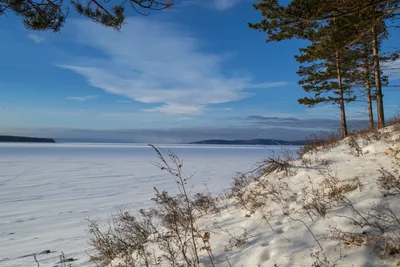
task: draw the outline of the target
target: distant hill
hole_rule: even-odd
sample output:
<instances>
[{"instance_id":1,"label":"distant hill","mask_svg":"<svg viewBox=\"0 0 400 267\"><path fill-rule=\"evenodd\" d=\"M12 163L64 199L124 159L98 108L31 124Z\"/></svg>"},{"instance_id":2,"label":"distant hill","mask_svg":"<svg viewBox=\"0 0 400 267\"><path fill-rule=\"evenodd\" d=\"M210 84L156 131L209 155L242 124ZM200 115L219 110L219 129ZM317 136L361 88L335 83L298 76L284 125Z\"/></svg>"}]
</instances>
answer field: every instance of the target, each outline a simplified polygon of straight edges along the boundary
<instances>
[{"instance_id":1,"label":"distant hill","mask_svg":"<svg viewBox=\"0 0 400 267\"><path fill-rule=\"evenodd\" d=\"M206 140L194 142L189 143L192 144L212 144L233 145L303 145L308 144L306 140L293 141L289 141L270 139L262 139L242 140L225 140L214 139L210 140Z\"/></svg>"},{"instance_id":2,"label":"distant hill","mask_svg":"<svg viewBox=\"0 0 400 267\"><path fill-rule=\"evenodd\" d=\"M54 139L48 138L40 138L30 137L12 136L0 135L0 142L23 142L42 143L56 143Z\"/></svg>"}]
</instances>

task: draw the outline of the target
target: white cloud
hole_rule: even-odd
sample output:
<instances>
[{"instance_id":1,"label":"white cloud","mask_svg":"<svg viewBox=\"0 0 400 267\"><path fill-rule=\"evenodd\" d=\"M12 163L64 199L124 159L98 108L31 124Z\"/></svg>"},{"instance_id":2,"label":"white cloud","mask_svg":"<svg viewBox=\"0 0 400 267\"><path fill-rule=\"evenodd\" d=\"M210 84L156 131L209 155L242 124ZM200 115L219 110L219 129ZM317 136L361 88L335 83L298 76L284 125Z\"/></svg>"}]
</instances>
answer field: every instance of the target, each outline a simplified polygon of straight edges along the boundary
<instances>
[{"instance_id":1,"label":"white cloud","mask_svg":"<svg viewBox=\"0 0 400 267\"><path fill-rule=\"evenodd\" d=\"M211 0L207 1L201 0L184 0L186 1L182 1L181 5L191 5L195 4L198 5L202 5L206 6L211 7L218 10L225 10L229 9L242 2L246 0Z\"/></svg>"},{"instance_id":2,"label":"white cloud","mask_svg":"<svg viewBox=\"0 0 400 267\"><path fill-rule=\"evenodd\" d=\"M201 51L198 41L181 26L176 24L160 22L143 18L133 18L128 20L122 31L118 32L89 22L85 20L80 20L74 24L79 42L101 51L106 57L87 59L83 62L59 65L59 67L71 70L84 76L92 86L102 89L109 93L119 95L143 103L152 104L152 108L145 111L156 111L171 114L199 114L205 111L208 105L235 101L251 96L245 91L248 89L284 86L285 82L278 82L255 84L250 76L230 76L222 73L223 55Z\"/></svg>"},{"instance_id":3,"label":"white cloud","mask_svg":"<svg viewBox=\"0 0 400 267\"><path fill-rule=\"evenodd\" d=\"M244 0L213 0L213 4L214 8L218 9L219 10L225 10L230 8L236 5L242 1Z\"/></svg>"},{"instance_id":4,"label":"white cloud","mask_svg":"<svg viewBox=\"0 0 400 267\"><path fill-rule=\"evenodd\" d=\"M36 34L29 34L26 36L34 42L38 44L41 43L45 40L44 37L42 37Z\"/></svg>"},{"instance_id":5,"label":"white cloud","mask_svg":"<svg viewBox=\"0 0 400 267\"><path fill-rule=\"evenodd\" d=\"M400 78L400 59L397 60L392 62L391 62L383 64L384 73L386 76L387 74L391 81L392 80L399 80Z\"/></svg>"},{"instance_id":6,"label":"white cloud","mask_svg":"<svg viewBox=\"0 0 400 267\"><path fill-rule=\"evenodd\" d=\"M95 95L88 95L86 96L74 96L68 97L65 99L81 102L85 102L96 99L97 98L99 97Z\"/></svg>"},{"instance_id":7,"label":"white cloud","mask_svg":"<svg viewBox=\"0 0 400 267\"><path fill-rule=\"evenodd\" d=\"M168 114L175 115L179 115L190 114L195 115L203 113L205 111L205 107L202 105L195 106L193 105L171 104L167 104L151 109L144 109L143 111L147 112L151 112L158 111Z\"/></svg>"}]
</instances>

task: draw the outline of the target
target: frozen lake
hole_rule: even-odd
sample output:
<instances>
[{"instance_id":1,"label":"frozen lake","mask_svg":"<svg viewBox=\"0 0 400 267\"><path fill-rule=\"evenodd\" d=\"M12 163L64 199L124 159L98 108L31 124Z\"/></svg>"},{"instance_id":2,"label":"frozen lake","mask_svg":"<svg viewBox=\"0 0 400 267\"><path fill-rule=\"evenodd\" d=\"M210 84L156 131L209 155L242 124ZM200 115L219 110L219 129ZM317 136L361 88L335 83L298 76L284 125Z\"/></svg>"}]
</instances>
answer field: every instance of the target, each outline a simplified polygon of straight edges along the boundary
<instances>
[{"instance_id":1,"label":"frozen lake","mask_svg":"<svg viewBox=\"0 0 400 267\"><path fill-rule=\"evenodd\" d=\"M41 266L53 266L58 260L59 252L63 250L66 256L78 259L73 266L88 266L88 235L86 218L99 218L106 220L108 215L120 208L134 210L147 207L152 204L150 199L153 195L153 187L176 193L174 182L150 162L157 162L157 155L148 145L132 144L60 144L0 144L0 266L37 266L31 254L46 250L58 251L57 252L40 258ZM228 187L231 179L238 172L245 172L254 168L253 164L272 154L279 153L281 146L226 146L204 145L159 145L163 148L169 148L184 161L184 170L187 174L196 173L191 181L195 191L205 191L206 187L215 194Z\"/></svg>"}]
</instances>

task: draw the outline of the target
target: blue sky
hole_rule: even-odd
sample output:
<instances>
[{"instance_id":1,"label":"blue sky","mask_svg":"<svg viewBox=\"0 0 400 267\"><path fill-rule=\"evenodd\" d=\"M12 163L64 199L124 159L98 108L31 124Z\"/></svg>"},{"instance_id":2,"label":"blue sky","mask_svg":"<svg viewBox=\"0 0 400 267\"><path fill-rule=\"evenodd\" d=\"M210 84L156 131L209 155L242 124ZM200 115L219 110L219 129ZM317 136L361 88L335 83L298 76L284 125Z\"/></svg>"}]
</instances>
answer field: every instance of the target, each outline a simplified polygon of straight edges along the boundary
<instances>
[{"instance_id":1,"label":"blue sky","mask_svg":"<svg viewBox=\"0 0 400 267\"><path fill-rule=\"evenodd\" d=\"M155 140L170 142L185 142L197 138L272 138L301 139L313 131L338 128L338 109L334 106L321 106L311 109L297 104L297 99L305 95L301 87L297 85L297 64L293 57L305 42L293 41L265 44L265 35L248 28L247 22L259 21L259 15L247 0L229 0L188 1L176 0L176 5L168 10L153 13L145 17L129 10L127 23L120 32L103 27L70 12L66 25L59 33L30 32L24 28L20 19L12 15L0 17L0 26L2 58L0 62L0 117L2 134L18 134L74 138L89 138L103 134L105 139L117 136L121 139L133 141L146 141L153 134ZM400 111L400 93L395 91L386 91L385 104L388 118ZM365 103L348 105L348 116L350 120L361 120L366 118ZM395 46L399 39L399 34L395 31L390 41L385 45L389 48ZM119 133L129 131L123 139ZM298 122L288 124L289 118ZM394 84L398 75L393 73Z\"/></svg>"}]
</instances>

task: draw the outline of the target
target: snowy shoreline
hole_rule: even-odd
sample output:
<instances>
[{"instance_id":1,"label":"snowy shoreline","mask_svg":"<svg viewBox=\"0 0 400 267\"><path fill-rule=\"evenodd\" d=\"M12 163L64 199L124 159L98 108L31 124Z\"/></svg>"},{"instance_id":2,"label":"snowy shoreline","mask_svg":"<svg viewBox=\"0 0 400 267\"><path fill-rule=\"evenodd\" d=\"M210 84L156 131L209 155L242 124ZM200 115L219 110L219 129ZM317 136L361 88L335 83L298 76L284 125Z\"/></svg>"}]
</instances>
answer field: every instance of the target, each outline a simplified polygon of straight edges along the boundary
<instances>
[{"instance_id":1,"label":"snowy shoreline","mask_svg":"<svg viewBox=\"0 0 400 267\"><path fill-rule=\"evenodd\" d=\"M364 133L338 141L332 142L308 152L299 160L290 161L288 165L281 165L282 171L271 171L260 177L253 178L249 184L244 183L231 191L228 199L223 199L219 210L197 219L196 223L205 245L199 253L200 266L280 266L398 266L399 258L394 256L399 253L400 229L400 203L398 197L400 193L400 160L398 156L400 152L400 132L397 124L395 132L393 127L388 127L378 132ZM154 252L154 257L169 254L153 241L148 240L146 249ZM116 258L110 266L120 263L125 267L123 258ZM171 266L171 262L163 260L156 266ZM151 266L151 260L145 262ZM138 262L144 263L141 258Z\"/></svg>"},{"instance_id":2,"label":"snowy shoreline","mask_svg":"<svg viewBox=\"0 0 400 267\"><path fill-rule=\"evenodd\" d=\"M380 131L379 137L373 137L371 133L348 138L307 153L300 159L291 161L280 171L272 171L260 177L252 177L249 183L227 194L228 198L218 200L219 210L202 214L196 221L198 232L202 234L209 233L208 243L212 252L212 258L206 249L199 251L201 266L265 266L396 266L399 259L388 255L382 256L389 239L397 240L400 227L387 216L384 221L392 223L381 234L375 224L380 210L400 214L398 195L386 192L382 187L382 169L398 177L399 164L400 132L392 127L388 127ZM40 266L56 266L61 249L69 257L75 257L72 266L95 266L95 262L87 255L81 253L81 247L50 247L58 252L40 256ZM2 254L0 258L0 266L36 266L31 254L14 258L8 258ZM112 213L112 202L106 207L96 211L93 215L103 219ZM149 240L148 249L158 257L164 255L157 244ZM54 230L76 229L76 221L71 221L66 216L62 227ZM122 184L126 184L126 178L113 176L113 171L104 169L104 176L111 176ZM65 200L65 208L75 200L66 195L61 197ZM2 232L2 244L14 234ZM38 229L38 238L46 231L46 224ZM105 200L94 195L93 201L100 202ZM147 199L144 207L151 204L150 196L146 195ZM237 168L237 161L233 163L227 167L233 169ZM78 233L71 233L82 241L84 237ZM7 222L5 217L1 217L0 227ZM171 266L164 259L159 266ZM294 157L295 152L290 150L286 157ZM81 210L90 213L90 204ZM113 199L124 197L118 191ZM62 216L69 215L66 211L54 216ZM96 251L88 250L89 255L96 255ZM116 257L113 266L122 260ZM209 161L218 165L216 158ZM80 225L87 225L86 221L80 221ZM280 160L284 160L284 156L280 155ZM27 214L32 212L28 207ZM85 188L91 188L88 183ZM101 226L106 227L103 221ZM192 171L194 166L189 166Z\"/></svg>"}]
</instances>

